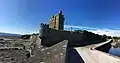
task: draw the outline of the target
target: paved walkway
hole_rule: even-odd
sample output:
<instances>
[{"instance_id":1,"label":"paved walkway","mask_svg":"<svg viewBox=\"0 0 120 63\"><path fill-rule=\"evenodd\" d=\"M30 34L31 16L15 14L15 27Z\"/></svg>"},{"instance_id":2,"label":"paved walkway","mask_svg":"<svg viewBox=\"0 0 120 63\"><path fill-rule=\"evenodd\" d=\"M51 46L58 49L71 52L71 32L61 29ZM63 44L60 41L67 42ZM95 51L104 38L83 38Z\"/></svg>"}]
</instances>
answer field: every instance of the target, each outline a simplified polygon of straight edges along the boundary
<instances>
[{"instance_id":1,"label":"paved walkway","mask_svg":"<svg viewBox=\"0 0 120 63\"><path fill-rule=\"evenodd\" d=\"M116 57L107 53L100 51L96 50L95 48L107 43L108 43L112 40L111 39L107 41L102 43L92 45L81 47L75 48L78 52L80 56L81 56L85 63L120 63L120 58L118 57ZM91 50L91 48L92 48L92 49Z\"/></svg>"}]
</instances>

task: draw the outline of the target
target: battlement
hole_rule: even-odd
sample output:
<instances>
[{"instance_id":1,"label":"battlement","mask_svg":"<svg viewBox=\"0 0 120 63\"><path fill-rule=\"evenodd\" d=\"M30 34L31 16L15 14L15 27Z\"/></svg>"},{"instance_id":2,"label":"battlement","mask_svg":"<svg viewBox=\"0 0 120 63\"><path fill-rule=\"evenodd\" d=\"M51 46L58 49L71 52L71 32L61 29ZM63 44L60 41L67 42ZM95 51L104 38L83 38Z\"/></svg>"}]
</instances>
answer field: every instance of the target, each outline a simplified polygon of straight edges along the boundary
<instances>
[{"instance_id":1,"label":"battlement","mask_svg":"<svg viewBox=\"0 0 120 63\"><path fill-rule=\"evenodd\" d=\"M40 27L49 27L49 24L43 23L42 24L41 22Z\"/></svg>"}]
</instances>

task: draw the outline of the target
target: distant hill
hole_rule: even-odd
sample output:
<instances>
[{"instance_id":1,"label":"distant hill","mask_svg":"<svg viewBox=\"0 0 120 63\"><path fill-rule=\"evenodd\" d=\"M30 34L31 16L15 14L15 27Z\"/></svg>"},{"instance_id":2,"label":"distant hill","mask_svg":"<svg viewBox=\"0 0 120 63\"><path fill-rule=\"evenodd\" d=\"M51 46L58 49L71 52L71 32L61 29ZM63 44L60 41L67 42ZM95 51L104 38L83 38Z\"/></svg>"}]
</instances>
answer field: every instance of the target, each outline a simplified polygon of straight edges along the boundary
<instances>
[{"instance_id":1,"label":"distant hill","mask_svg":"<svg viewBox=\"0 0 120 63\"><path fill-rule=\"evenodd\" d=\"M20 37L22 35L18 34L8 33L0 32L0 36L13 36Z\"/></svg>"}]
</instances>

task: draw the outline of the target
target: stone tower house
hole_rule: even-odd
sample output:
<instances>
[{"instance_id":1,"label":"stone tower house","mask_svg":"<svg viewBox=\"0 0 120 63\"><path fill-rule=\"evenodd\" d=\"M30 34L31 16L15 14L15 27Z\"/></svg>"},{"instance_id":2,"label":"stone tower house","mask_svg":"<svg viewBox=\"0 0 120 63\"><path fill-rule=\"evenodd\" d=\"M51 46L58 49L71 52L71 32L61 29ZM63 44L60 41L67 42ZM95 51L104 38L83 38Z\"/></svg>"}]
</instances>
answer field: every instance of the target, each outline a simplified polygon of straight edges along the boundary
<instances>
[{"instance_id":1,"label":"stone tower house","mask_svg":"<svg viewBox=\"0 0 120 63\"><path fill-rule=\"evenodd\" d=\"M49 28L57 30L63 30L64 28L64 22L65 18L64 20L64 15L62 15L62 11L59 11L59 13L55 15L54 15L50 18L49 27Z\"/></svg>"}]
</instances>

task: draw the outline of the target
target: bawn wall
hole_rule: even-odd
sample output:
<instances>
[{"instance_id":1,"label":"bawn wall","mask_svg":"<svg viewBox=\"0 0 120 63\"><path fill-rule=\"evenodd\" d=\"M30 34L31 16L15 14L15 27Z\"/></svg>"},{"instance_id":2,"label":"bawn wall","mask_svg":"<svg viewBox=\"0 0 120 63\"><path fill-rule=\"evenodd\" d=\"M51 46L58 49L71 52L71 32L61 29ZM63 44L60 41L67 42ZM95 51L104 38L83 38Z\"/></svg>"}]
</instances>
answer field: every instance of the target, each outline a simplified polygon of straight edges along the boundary
<instances>
[{"instance_id":1,"label":"bawn wall","mask_svg":"<svg viewBox=\"0 0 120 63\"><path fill-rule=\"evenodd\" d=\"M50 29L48 24L44 24L42 23L40 27L40 29L39 33L40 37L42 40L41 44L47 46L51 46L63 40L67 40L70 42L68 44L71 46L79 46L89 44L93 44L90 42L82 42L81 40L83 37L83 33L79 33L71 31L62 31L58 30Z\"/></svg>"}]
</instances>

